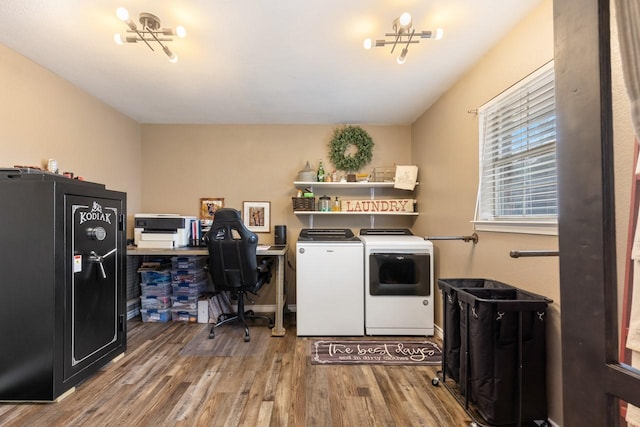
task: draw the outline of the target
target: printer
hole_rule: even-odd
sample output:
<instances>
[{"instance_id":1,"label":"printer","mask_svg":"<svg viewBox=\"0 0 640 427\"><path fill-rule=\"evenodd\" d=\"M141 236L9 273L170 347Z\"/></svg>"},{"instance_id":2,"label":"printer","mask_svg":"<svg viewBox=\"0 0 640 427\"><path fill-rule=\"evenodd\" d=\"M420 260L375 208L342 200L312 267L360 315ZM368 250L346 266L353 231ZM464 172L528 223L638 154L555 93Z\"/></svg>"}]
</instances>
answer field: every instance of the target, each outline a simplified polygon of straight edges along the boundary
<instances>
[{"instance_id":1,"label":"printer","mask_svg":"<svg viewBox=\"0 0 640 427\"><path fill-rule=\"evenodd\" d=\"M190 216L181 216L177 214L146 214L140 213L134 215L134 244L141 248L171 248L188 246L193 225L198 223L196 217Z\"/></svg>"}]
</instances>

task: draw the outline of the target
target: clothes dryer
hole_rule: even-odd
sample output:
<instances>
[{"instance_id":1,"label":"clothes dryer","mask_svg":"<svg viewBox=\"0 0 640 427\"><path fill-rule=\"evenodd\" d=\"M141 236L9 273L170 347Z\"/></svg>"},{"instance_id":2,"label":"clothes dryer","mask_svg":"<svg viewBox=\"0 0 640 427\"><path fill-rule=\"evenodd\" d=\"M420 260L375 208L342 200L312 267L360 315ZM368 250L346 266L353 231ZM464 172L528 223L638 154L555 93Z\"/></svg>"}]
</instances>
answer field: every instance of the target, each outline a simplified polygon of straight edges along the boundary
<instances>
[{"instance_id":1,"label":"clothes dryer","mask_svg":"<svg viewBox=\"0 0 640 427\"><path fill-rule=\"evenodd\" d=\"M360 235L364 248L365 331L367 335L421 335L430 336L434 334L434 310L433 243L415 235L408 229L361 229Z\"/></svg>"}]
</instances>

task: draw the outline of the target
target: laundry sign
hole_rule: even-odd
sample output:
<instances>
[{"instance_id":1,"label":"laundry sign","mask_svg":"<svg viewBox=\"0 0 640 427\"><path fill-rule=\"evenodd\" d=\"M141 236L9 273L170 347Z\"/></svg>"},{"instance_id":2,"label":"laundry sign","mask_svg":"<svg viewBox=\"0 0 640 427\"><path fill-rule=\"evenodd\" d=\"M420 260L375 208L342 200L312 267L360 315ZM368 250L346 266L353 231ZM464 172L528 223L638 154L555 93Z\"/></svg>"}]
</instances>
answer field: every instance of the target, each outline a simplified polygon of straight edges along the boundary
<instances>
[{"instance_id":1,"label":"laundry sign","mask_svg":"<svg viewBox=\"0 0 640 427\"><path fill-rule=\"evenodd\" d=\"M410 212L414 212L415 199L387 199L365 200L343 200L341 202L341 212L362 212L379 213Z\"/></svg>"}]
</instances>

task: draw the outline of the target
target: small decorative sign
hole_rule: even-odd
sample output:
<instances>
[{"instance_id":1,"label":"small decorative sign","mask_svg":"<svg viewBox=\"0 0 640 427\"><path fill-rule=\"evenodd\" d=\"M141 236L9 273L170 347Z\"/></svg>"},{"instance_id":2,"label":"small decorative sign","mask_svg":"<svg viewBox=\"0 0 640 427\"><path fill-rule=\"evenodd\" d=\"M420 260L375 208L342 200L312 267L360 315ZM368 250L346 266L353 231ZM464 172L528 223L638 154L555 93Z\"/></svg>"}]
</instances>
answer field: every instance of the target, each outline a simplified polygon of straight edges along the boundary
<instances>
[{"instance_id":1,"label":"small decorative sign","mask_svg":"<svg viewBox=\"0 0 640 427\"><path fill-rule=\"evenodd\" d=\"M341 212L361 212L382 213L386 212L390 213L399 212L414 212L415 199L378 199L374 200L341 200Z\"/></svg>"}]
</instances>

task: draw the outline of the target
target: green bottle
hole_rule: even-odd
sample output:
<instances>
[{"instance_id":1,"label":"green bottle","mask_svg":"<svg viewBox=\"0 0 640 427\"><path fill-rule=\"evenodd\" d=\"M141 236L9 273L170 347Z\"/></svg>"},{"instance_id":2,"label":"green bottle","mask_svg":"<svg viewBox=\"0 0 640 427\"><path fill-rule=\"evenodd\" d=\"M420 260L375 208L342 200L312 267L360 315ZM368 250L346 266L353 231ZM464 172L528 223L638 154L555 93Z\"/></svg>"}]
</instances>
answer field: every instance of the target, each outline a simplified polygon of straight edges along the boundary
<instances>
[{"instance_id":1,"label":"green bottle","mask_svg":"<svg viewBox=\"0 0 640 427\"><path fill-rule=\"evenodd\" d=\"M320 160L319 163L317 174L317 181L320 182L324 182L325 180L325 173L322 160Z\"/></svg>"}]
</instances>

